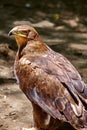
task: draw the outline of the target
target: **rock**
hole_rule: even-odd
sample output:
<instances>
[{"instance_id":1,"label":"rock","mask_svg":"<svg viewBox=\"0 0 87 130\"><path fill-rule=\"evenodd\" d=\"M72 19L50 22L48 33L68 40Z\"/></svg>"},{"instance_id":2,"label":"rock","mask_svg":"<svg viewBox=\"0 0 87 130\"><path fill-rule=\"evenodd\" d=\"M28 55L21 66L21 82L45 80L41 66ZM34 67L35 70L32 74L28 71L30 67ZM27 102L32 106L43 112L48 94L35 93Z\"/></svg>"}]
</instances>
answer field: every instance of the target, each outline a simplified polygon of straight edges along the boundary
<instances>
[{"instance_id":1,"label":"rock","mask_svg":"<svg viewBox=\"0 0 87 130\"><path fill-rule=\"evenodd\" d=\"M34 27L47 28L49 28L54 27L54 23L51 22L46 20L42 20L44 21L41 21L37 23L34 24L28 21L15 21L13 24L17 26L18 25L22 24L26 24L30 25Z\"/></svg>"},{"instance_id":2,"label":"rock","mask_svg":"<svg viewBox=\"0 0 87 130\"><path fill-rule=\"evenodd\" d=\"M13 59L14 61L16 52L13 50L11 48L7 43L1 43L0 46L0 56L3 60L3 58L6 60L12 60Z\"/></svg>"},{"instance_id":3,"label":"rock","mask_svg":"<svg viewBox=\"0 0 87 130\"><path fill-rule=\"evenodd\" d=\"M0 65L0 78L7 78L8 79L14 77L13 71L13 67L9 67L11 68L4 66Z\"/></svg>"},{"instance_id":4,"label":"rock","mask_svg":"<svg viewBox=\"0 0 87 130\"><path fill-rule=\"evenodd\" d=\"M0 58L1 56L0 61L0 83L4 82L3 81L4 79L7 83L7 79L14 79L13 65L15 57L16 52L10 48L10 47L7 43L4 43L0 44Z\"/></svg>"},{"instance_id":5,"label":"rock","mask_svg":"<svg viewBox=\"0 0 87 130\"><path fill-rule=\"evenodd\" d=\"M70 45L70 48L77 50L87 51L87 45L85 44L86 45L82 44L74 44L74 43Z\"/></svg>"}]
</instances>

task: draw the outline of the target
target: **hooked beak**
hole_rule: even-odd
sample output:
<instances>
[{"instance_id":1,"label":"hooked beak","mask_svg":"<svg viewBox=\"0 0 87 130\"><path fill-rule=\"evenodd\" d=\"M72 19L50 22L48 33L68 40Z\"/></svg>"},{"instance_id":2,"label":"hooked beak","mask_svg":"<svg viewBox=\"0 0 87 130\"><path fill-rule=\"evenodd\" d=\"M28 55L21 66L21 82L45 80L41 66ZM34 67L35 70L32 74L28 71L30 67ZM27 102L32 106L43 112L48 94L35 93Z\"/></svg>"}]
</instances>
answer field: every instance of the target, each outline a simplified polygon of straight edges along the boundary
<instances>
[{"instance_id":1,"label":"hooked beak","mask_svg":"<svg viewBox=\"0 0 87 130\"><path fill-rule=\"evenodd\" d=\"M12 29L8 34L8 36L12 36L12 35L24 37L26 38L26 35L21 33L22 32L15 31L17 30Z\"/></svg>"},{"instance_id":2,"label":"hooked beak","mask_svg":"<svg viewBox=\"0 0 87 130\"><path fill-rule=\"evenodd\" d=\"M11 36L16 34L15 30L13 28L8 34L8 36Z\"/></svg>"},{"instance_id":3,"label":"hooked beak","mask_svg":"<svg viewBox=\"0 0 87 130\"><path fill-rule=\"evenodd\" d=\"M10 36L14 35L14 31L12 29L8 34L8 36Z\"/></svg>"},{"instance_id":4,"label":"hooked beak","mask_svg":"<svg viewBox=\"0 0 87 130\"><path fill-rule=\"evenodd\" d=\"M8 36L16 35L17 34L17 30L18 29L14 28L13 29L12 28L8 34Z\"/></svg>"}]
</instances>

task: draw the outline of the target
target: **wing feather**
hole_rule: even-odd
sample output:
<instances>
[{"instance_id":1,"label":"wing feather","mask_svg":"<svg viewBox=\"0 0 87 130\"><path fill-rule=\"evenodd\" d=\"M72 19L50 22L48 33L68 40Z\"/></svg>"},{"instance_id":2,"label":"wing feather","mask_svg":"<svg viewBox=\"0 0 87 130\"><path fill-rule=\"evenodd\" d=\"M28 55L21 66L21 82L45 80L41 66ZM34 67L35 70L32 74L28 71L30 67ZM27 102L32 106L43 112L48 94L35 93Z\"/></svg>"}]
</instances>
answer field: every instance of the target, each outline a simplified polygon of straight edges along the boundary
<instances>
[{"instance_id":1,"label":"wing feather","mask_svg":"<svg viewBox=\"0 0 87 130\"><path fill-rule=\"evenodd\" d=\"M74 125L74 124L79 125L79 121L81 117L84 123L85 121L84 114L84 108L80 99L78 95L79 92L82 95L80 96L86 97L86 93L82 91L86 90L86 86L84 90L84 82L82 81L80 76L73 66L65 59L62 57L56 57L52 59L52 56L51 59L48 55L48 57L34 57L30 59L27 58L27 63L29 59L29 64L23 64L19 63L20 64L18 70L20 70L19 75L21 74L20 72L22 71L22 76L23 74L23 70L25 75L26 72L26 76L27 78L26 80L20 79L22 83L21 86L21 88L29 99L33 102L39 105L45 112L49 113L52 117L60 119L65 121L69 121L70 123ZM65 69L67 65L68 62L68 68L70 65L70 68ZM22 86L25 86L26 84L26 89ZM83 126L85 124L82 124L82 128ZM62 61L59 59L63 59ZM80 88L78 87L80 84ZM71 72L71 77L70 75ZM76 82L77 80L77 84ZM33 86L32 84L33 82Z\"/></svg>"},{"instance_id":2,"label":"wing feather","mask_svg":"<svg viewBox=\"0 0 87 130\"><path fill-rule=\"evenodd\" d=\"M54 53L52 54L57 56L52 56L48 59L50 60L54 63L52 64L56 64L58 66L57 70L59 70L61 68L62 73L63 71L63 75L62 76L58 74L58 78L61 82L66 84L67 88L72 91L72 89L76 92L74 93L76 93L83 99L86 104L87 104L87 87L83 80L82 79L80 75L76 69L74 67L63 55L53 52ZM72 84L72 87L71 86Z\"/></svg>"}]
</instances>

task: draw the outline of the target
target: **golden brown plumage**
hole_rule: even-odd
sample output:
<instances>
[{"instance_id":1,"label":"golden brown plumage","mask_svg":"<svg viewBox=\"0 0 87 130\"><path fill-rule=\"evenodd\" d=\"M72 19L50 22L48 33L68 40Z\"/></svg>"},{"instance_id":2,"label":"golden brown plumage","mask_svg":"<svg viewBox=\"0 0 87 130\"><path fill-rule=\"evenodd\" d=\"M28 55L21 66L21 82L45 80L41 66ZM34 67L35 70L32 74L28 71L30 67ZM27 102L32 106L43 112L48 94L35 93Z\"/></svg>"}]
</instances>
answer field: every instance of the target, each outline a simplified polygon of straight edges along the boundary
<instances>
[{"instance_id":1,"label":"golden brown plumage","mask_svg":"<svg viewBox=\"0 0 87 130\"><path fill-rule=\"evenodd\" d=\"M18 26L12 29L9 33L9 35L14 35L17 42L18 48L18 50L15 62L15 74L19 83L21 89L25 94L27 97L31 102L33 106L34 126L37 130L45 130L43 129L50 130L54 130L63 122L69 122L75 129L79 129L81 130L86 129L87 125L87 110L86 112L87 104L87 88L81 77L77 71L69 61L62 55L51 50L40 38L38 34L35 29L27 25L21 25L23 26Z\"/></svg>"}]
</instances>

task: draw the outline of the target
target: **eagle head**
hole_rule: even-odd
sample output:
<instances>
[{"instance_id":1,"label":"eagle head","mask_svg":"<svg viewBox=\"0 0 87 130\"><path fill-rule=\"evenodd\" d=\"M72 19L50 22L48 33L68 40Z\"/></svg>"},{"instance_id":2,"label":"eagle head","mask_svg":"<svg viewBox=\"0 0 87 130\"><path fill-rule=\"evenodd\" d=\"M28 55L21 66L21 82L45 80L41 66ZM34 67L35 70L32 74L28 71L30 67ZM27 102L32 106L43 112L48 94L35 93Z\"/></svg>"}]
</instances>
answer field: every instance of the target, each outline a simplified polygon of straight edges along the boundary
<instances>
[{"instance_id":1,"label":"eagle head","mask_svg":"<svg viewBox=\"0 0 87 130\"><path fill-rule=\"evenodd\" d=\"M38 34L36 30L32 27L28 25L22 25L14 27L11 31L10 31L8 35L11 36L12 34L15 38L19 49L20 47L21 49L21 47L26 45L27 43L27 41L34 40L36 40L38 38Z\"/></svg>"}]
</instances>

